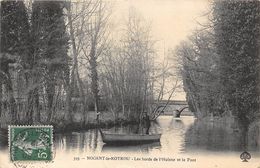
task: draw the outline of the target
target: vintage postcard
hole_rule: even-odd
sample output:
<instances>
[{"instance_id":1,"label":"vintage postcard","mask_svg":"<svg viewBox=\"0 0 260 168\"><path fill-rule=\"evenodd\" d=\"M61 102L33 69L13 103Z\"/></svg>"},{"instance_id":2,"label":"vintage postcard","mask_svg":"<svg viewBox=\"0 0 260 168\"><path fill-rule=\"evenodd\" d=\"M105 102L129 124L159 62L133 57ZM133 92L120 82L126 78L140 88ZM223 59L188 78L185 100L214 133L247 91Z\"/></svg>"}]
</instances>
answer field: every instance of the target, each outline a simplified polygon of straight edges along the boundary
<instances>
[{"instance_id":1,"label":"vintage postcard","mask_svg":"<svg viewBox=\"0 0 260 168\"><path fill-rule=\"evenodd\" d=\"M141 168L260 168L260 0L255 0L0 0L0 154L0 168L130 168L134 167Z\"/></svg>"}]
</instances>

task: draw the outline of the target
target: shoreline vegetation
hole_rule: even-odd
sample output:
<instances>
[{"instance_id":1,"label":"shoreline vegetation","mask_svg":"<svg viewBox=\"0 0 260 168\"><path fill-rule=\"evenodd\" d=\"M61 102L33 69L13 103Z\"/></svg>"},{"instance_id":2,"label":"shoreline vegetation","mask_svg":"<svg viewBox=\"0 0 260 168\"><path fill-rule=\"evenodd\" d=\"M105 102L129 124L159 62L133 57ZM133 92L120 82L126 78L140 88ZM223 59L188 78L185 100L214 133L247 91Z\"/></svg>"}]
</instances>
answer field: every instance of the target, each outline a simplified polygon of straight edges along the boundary
<instances>
[{"instance_id":1,"label":"shoreline vegetation","mask_svg":"<svg viewBox=\"0 0 260 168\"><path fill-rule=\"evenodd\" d=\"M66 118L64 113L59 113L59 115L54 118L52 122L51 122L46 121L46 117L41 119L45 120L45 122L37 122L32 125L43 125L47 124L49 125L53 125L55 133L62 133L74 131L85 130L96 128L107 128L119 125L138 124L138 121L134 120L130 120L123 116L124 115L120 115L115 119L112 112L105 111L101 112L99 120L99 122L97 122L96 117L96 113L93 111L89 111L88 114L89 117L84 121L84 117L83 114L79 113L75 113L73 117L71 122L66 122L68 121L64 120ZM5 118L4 120L3 116L0 121L1 123L0 127L3 131L8 129L8 122L4 122L9 119ZM14 124L17 125L24 125L22 124L28 125L20 121L20 123Z\"/></svg>"}]
</instances>

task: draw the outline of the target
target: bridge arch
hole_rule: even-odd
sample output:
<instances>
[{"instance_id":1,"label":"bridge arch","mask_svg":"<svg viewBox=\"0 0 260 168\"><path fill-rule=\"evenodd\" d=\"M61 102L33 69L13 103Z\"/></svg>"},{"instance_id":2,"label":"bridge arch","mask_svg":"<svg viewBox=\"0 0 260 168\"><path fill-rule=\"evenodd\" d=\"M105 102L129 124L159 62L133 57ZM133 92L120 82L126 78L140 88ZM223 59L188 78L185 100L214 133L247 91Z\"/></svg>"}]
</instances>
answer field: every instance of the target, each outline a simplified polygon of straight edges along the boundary
<instances>
[{"instance_id":1,"label":"bridge arch","mask_svg":"<svg viewBox=\"0 0 260 168\"><path fill-rule=\"evenodd\" d=\"M161 114L168 115L174 115L175 117L179 117L184 110L188 108L188 103L186 101L178 100L172 100L166 101L168 100L164 100L160 101L155 104L156 106L153 111L150 117L152 121L153 120L156 120ZM174 112L176 113L173 113Z\"/></svg>"}]
</instances>

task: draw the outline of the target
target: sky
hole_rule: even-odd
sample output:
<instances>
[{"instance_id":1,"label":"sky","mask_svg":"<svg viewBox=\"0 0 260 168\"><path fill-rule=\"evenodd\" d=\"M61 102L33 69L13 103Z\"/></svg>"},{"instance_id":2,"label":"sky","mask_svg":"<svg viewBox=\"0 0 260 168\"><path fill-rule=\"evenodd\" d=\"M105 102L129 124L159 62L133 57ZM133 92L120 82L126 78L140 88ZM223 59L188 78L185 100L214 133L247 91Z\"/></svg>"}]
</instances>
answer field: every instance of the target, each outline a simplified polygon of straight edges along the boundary
<instances>
[{"instance_id":1,"label":"sky","mask_svg":"<svg viewBox=\"0 0 260 168\"><path fill-rule=\"evenodd\" d=\"M157 61L163 60L163 53L169 49L174 49L179 43L187 38L192 32L195 29L200 25L196 22L204 23L206 19L202 16L209 10L209 0L113 0L113 18L116 25L120 25L127 18L129 9L130 7L134 7L144 19L151 23L151 29L153 37L156 41L156 50L158 54ZM185 100L185 94L182 89L171 98L177 100ZM168 87L172 87L173 81L168 81Z\"/></svg>"},{"instance_id":2,"label":"sky","mask_svg":"<svg viewBox=\"0 0 260 168\"><path fill-rule=\"evenodd\" d=\"M121 13L121 16L126 16L128 11L128 7L133 7L137 9L144 18L152 22L152 28L153 34L157 40L164 40L166 46L173 47L179 44L179 42L185 39L197 25L196 21L202 21L202 16L209 8L209 4L207 0L115 0L116 4L116 10Z\"/></svg>"}]
</instances>

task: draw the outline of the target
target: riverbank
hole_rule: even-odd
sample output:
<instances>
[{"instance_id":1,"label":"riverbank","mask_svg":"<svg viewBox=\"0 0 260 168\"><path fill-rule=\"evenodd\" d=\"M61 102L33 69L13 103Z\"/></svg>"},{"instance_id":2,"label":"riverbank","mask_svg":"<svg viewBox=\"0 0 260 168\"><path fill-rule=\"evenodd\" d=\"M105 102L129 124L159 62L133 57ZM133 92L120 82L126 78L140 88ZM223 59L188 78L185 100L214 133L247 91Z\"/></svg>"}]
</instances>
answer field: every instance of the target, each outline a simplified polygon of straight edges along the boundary
<instances>
[{"instance_id":1,"label":"riverbank","mask_svg":"<svg viewBox=\"0 0 260 168\"><path fill-rule=\"evenodd\" d=\"M108 111L102 112L101 112L99 120L99 122L97 122L96 118L96 114L94 111L90 111L89 113L88 111L88 115L84 121L84 116L80 113L75 113L74 118L73 116L73 121L69 123L67 123L61 120L50 124L54 126L55 133L62 133L74 131L79 131L91 129L96 128L109 128L114 126L121 125L135 124L138 122L130 120L121 113L120 112L117 118L114 117L113 113Z\"/></svg>"},{"instance_id":2,"label":"riverbank","mask_svg":"<svg viewBox=\"0 0 260 168\"><path fill-rule=\"evenodd\" d=\"M73 115L72 121L68 121L65 116L65 112L61 111L54 117L52 122L47 122L46 115L42 112L41 119L45 122L35 123L32 125L53 125L54 129L54 133L63 133L70 132L74 131L74 132L96 128L109 128L115 126L121 125L123 126L128 125L135 124L138 122L136 121L132 121L130 120L121 113L120 112L116 120L112 112L107 111L101 112L100 116L99 123L97 122L96 117L96 113L93 111L89 111L87 114L86 119L82 113L75 112ZM0 138L0 140L3 144L3 142L7 142L8 134L8 126L10 122L8 121L10 121L8 117L1 117ZM16 124L17 125L25 125L21 123L23 122Z\"/></svg>"}]
</instances>

